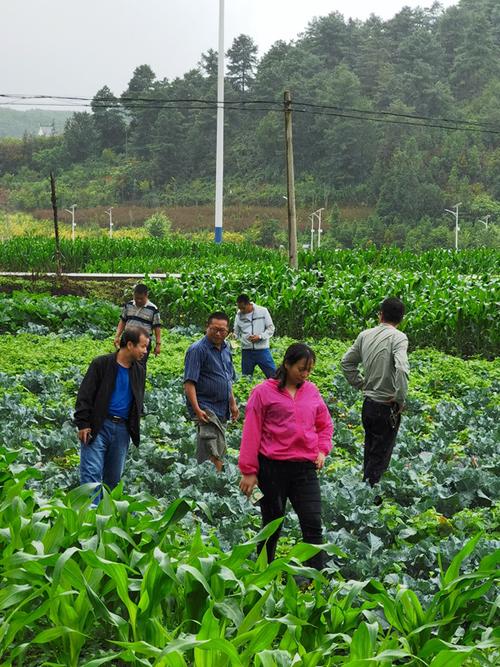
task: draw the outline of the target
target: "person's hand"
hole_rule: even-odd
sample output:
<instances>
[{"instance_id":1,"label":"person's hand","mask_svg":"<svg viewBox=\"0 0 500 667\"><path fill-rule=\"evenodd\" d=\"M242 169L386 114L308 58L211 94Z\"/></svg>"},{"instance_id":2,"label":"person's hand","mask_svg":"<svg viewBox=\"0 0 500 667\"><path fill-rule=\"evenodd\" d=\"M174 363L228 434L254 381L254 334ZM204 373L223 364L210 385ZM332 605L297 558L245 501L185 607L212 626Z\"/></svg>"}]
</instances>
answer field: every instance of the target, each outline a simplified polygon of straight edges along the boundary
<instances>
[{"instance_id":1,"label":"person's hand","mask_svg":"<svg viewBox=\"0 0 500 667\"><path fill-rule=\"evenodd\" d=\"M198 420L205 423L209 423L209 417L205 410L198 409L195 413Z\"/></svg>"},{"instance_id":2,"label":"person's hand","mask_svg":"<svg viewBox=\"0 0 500 667\"><path fill-rule=\"evenodd\" d=\"M323 452L319 452L315 461L316 468L319 470L323 468L325 460L325 455Z\"/></svg>"},{"instance_id":3,"label":"person's hand","mask_svg":"<svg viewBox=\"0 0 500 667\"><path fill-rule=\"evenodd\" d=\"M230 409L231 417L233 421L237 421L239 417L239 409L236 403L237 402L234 402L230 404Z\"/></svg>"},{"instance_id":4,"label":"person's hand","mask_svg":"<svg viewBox=\"0 0 500 667\"><path fill-rule=\"evenodd\" d=\"M114 340L114 345L117 350L120 346L120 336L116 336Z\"/></svg>"},{"instance_id":5,"label":"person's hand","mask_svg":"<svg viewBox=\"0 0 500 667\"><path fill-rule=\"evenodd\" d=\"M257 484L258 480L256 474L251 474L249 475L243 475L240 481L239 488L248 498L251 494L253 489Z\"/></svg>"},{"instance_id":6,"label":"person's hand","mask_svg":"<svg viewBox=\"0 0 500 667\"><path fill-rule=\"evenodd\" d=\"M83 445L87 445L89 441L91 438L91 428L85 428L83 429L79 429L78 432L78 438Z\"/></svg>"},{"instance_id":7,"label":"person's hand","mask_svg":"<svg viewBox=\"0 0 500 667\"><path fill-rule=\"evenodd\" d=\"M250 335L249 337L248 335L248 340L253 343L257 342L261 340L261 337L258 335Z\"/></svg>"},{"instance_id":8,"label":"person's hand","mask_svg":"<svg viewBox=\"0 0 500 667\"><path fill-rule=\"evenodd\" d=\"M156 342L154 350L154 355L157 356L160 354L161 348L161 343Z\"/></svg>"}]
</instances>

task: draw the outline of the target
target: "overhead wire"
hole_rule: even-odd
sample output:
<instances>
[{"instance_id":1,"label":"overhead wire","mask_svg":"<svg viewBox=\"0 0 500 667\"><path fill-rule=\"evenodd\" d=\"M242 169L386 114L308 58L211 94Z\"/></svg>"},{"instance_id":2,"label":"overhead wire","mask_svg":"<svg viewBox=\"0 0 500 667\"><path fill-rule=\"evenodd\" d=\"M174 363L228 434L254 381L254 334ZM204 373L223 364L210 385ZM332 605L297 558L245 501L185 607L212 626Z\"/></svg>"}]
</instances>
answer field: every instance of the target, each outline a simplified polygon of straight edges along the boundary
<instances>
[{"instance_id":1,"label":"overhead wire","mask_svg":"<svg viewBox=\"0 0 500 667\"><path fill-rule=\"evenodd\" d=\"M126 111L141 110L157 110L202 111L209 110L214 111L221 107L229 111L250 111L283 113L285 109L283 103L276 100L226 100L222 103L212 99L190 98L169 98L134 96L126 96L120 99L112 97L92 98L64 96L14 94L1 93L0 97L7 101L1 101L0 106L33 106L25 100L43 100L39 105L53 107L75 107L114 108ZM496 135L500 132L493 123L463 119L427 116L415 114L387 111L379 111L305 102L299 99L292 102L290 109L294 113L344 118L352 120L413 127L484 133ZM60 100L58 102L45 100Z\"/></svg>"}]
</instances>

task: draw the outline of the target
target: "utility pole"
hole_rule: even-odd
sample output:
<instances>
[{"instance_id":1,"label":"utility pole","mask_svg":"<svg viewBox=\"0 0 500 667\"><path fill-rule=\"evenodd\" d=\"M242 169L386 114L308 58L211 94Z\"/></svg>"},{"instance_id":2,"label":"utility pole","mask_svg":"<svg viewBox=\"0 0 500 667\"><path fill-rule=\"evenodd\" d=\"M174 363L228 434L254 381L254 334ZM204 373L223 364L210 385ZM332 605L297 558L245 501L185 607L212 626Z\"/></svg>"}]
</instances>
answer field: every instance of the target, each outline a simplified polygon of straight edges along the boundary
<instances>
[{"instance_id":1,"label":"utility pole","mask_svg":"<svg viewBox=\"0 0 500 667\"><path fill-rule=\"evenodd\" d=\"M75 212L76 204L73 204L70 209L65 209L65 211L71 214L72 218L71 226L72 230L72 234L71 236L73 243L75 240L75 231L76 227L75 218Z\"/></svg>"},{"instance_id":2,"label":"utility pole","mask_svg":"<svg viewBox=\"0 0 500 667\"><path fill-rule=\"evenodd\" d=\"M56 263L56 272L59 277L62 272L62 266L60 245L58 223L58 212L57 205L56 190L55 179L52 172L50 172L51 194L51 199L53 211L54 227L55 239L56 251L55 255Z\"/></svg>"},{"instance_id":3,"label":"utility pole","mask_svg":"<svg viewBox=\"0 0 500 667\"><path fill-rule=\"evenodd\" d=\"M218 74L217 97L217 128L216 151L216 186L215 209L215 220L214 239L215 243L221 243L223 235L223 183L224 161L224 0L219 0L219 24L218 47Z\"/></svg>"},{"instance_id":4,"label":"utility pole","mask_svg":"<svg viewBox=\"0 0 500 667\"><path fill-rule=\"evenodd\" d=\"M291 96L289 91L284 91L284 98L285 134L285 147L287 180L287 201L288 223L289 259L289 264L293 269L298 269L296 215L294 173L293 146L292 123Z\"/></svg>"},{"instance_id":5,"label":"utility pole","mask_svg":"<svg viewBox=\"0 0 500 667\"><path fill-rule=\"evenodd\" d=\"M314 216L312 213L309 217L311 222L311 234L310 247L310 251L313 252L314 240L314 232L315 234L314 225Z\"/></svg>"},{"instance_id":6,"label":"utility pole","mask_svg":"<svg viewBox=\"0 0 500 667\"><path fill-rule=\"evenodd\" d=\"M105 212L108 214L109 218L109 237L112 238L113 223L112 218L112 213L113 207L111 207Z\"/></svg>"},{"instance_id":7,"label":"utility pole","mask_svg":"<svg viewBox=\"0 0 500 667\"><path fill-rule=\"evenodd\" d=\"M454 206L454 210L446 209L444 210L447 212L453 215L455 219L455 251L458 251L458 233L460 230L458 222L459 218L458 209L460 205L462 205L461 201Z\"/></svg>"}]
</instances>

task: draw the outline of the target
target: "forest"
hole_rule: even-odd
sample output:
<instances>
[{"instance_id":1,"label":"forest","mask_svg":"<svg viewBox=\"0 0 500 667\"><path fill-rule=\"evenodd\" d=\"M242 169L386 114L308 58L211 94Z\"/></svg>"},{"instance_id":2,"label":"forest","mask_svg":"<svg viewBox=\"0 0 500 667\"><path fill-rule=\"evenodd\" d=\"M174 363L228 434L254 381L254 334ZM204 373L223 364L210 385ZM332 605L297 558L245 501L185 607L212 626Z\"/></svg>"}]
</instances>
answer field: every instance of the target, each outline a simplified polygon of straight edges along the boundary
<instances>
[{"instance_id":1,"label":"forest","mask_svg":"<svg viewBox=\"0 0 500 667\"><path fill-rule=\"evenodd\" d=\"M353 238L342 241L342 206L365 206L382 242L401 244L417 225L435 240L429 246L445 244L454 220L444 211L461 201L461 223L478 245L499 245L494 223L500 212L500 6L496 0L463 0L444 10L437 2L428 9L405 7L386 22L373 14L366 21L346 19L337 11L311 21L297 38L288 42L278 41L262 56L250 35L239 35L226 52L225 124L225 203L282 206L285 183L284 167L283 90L291 90L298 206L327 208L330 223L339 229L338 243L349 246ZM135 68L126 90L116 95L106 86L97 91L87 111L78 112L68 119L60 136L0 139L0 202L8 208L26 210L48 207L47 176L52 169L60 180L61 204L69 206L76 200L83 207L135 202L148 207L195 206L214 201L217 52L210 50L201 54L198 66L172 81L158 76L146 63Z\"/></svg>"}]
</instances>

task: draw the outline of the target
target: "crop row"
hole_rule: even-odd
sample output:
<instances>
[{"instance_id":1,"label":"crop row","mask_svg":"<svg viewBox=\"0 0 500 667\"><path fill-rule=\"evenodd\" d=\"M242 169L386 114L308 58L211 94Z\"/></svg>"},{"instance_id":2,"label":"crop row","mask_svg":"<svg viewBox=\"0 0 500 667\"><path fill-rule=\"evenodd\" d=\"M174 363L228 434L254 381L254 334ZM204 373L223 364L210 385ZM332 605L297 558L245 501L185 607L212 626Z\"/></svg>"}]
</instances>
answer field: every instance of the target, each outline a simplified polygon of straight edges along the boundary
<instances>
[{"instance_id":1,"label":"crop row","mask_svg":"<svg viewBox=\"0 0 500 667\"><path fill-rule=\"evenodd\" d=\"M165 356L151 361L141 448L131 454L125 479L127 494L119 488L91 513L86 489L76 488L78 455L74 430L69 421L76 388L89 358L110 344L82 338L23 335L1 339L0 441L9 445L0 449L0 654L4 665L56 665L92 667L119 663L173 667L201 666L318 667L406 664L417 667L469 664L495 665L500 651L493 587L498 565L497 525L499 408L498 363L455 360L431 351L413 353L411 399L391 468L383 484L384 502L380 508L373 506L373 492L360 482L361 438L358 396L339 375L338 362L345 345L328 341L318 342L315 376L336 422L335 448L321 480L330 564L324 576L318 577L300 564L312 553L305 545L290 546L300 534L294 515L288 518L278 560L270 567L253 558L259 522L258 513L238 491L235 462L241 426L234 426L229 433L230 452L223 476L193 462L193 426L186 420L180 378L183 352L191 339L166 334ZM306 574L316 578L312 587L301 593L294 577ZM250 386L240 381L235 390L243 408ZM13 370L30 364L42 370ZM281 353L287 342L277 340L275 346Z\"/></svg>"},{"instance_id":2,"label":"crop row","mask_svg":"<svg viewBox=\"0 0 500 667\"><path fill-rule=\"evenodd\" d=\"M256 264L249 268L234 259L232 264L212 266L200 264L195 271L182 273L179 277L170 276L160 281L149 281L152 299L159 307L166 326L204 326L208 313L224 309L231 317L235 312L235 301L238 294L246 292L257 302L269 308L279 335L297 338L331 338L352 340L362 328L375 325L380 302L387 296L399 296L406 303L407 315L401 326L407 334L412 347L432 346L443 351L464 356L482 355L491 358L498 354L500 347L500 331L497 324L500 278L486 273L473 276L460 275L448 268L429 273L381 268L372 269L358 267L356 271L321 269L294 271L282 265ZM93 304L76 298L57 302L49 297L14 293L12 297L2 297L3 313L0 317L0 330L15 332L26 323L45 326L52 331L66 330L79 320L80 328L89 325L110 332L116 325L118 309L100 301Z\"/></svg>"},{"instance_id":3,"label":"crop row","mask_svg":"<svg viewBox=\"0 0 500 667\"><path fill-rule=\"evenodd\" d=\"M68 272L140 272L147 273L193 271L201 264L216 267L218 263L229 263L250 265L265 264L283 268L287 262L286 251L278 252L251 244L226 243L219 245L191 240L181 236L170 236L163 239L106 238L66 240L61 241L63 269ZM312 254L301 252L299 258L300 268L306 269L364 271L368 268L382 268L433 273L445 269L461 274L499 274L500 256L498 250L485 248L455 252L447 250L435 250L419 253L392 248L375 249L371 248L362 250L319 250ZM43 237L17 237L0 243L0 271L50 272L55 270L55 246L53 240Z\"/></svg>"}]
</instances>

